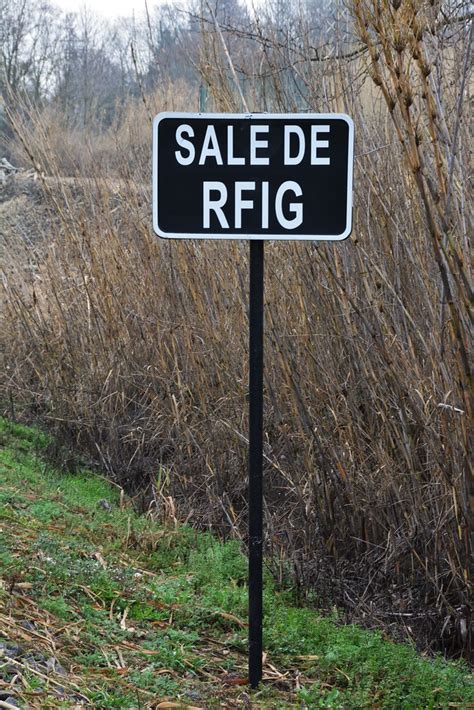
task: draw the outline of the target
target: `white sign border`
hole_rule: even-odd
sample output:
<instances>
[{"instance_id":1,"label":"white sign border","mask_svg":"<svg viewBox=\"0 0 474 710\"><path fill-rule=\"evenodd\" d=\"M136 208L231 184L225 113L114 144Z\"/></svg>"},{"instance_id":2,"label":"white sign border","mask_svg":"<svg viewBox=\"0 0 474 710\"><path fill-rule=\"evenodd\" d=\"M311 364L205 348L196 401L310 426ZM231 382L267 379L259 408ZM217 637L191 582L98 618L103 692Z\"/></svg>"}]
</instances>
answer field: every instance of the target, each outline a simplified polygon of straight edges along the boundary
<instances>
[{"instance_id":1,"label":"white sign border","mask_svg":"<svg viewBox=\"0 0 474 710\"><path fill-rule=\"evenodd\" d=\"M198 113L176 112L161 112L154 117L153 124L153 149L152 153L153 197L153 229L160 238L171 239L256 240L272 241L277 240L300 241L343 241L352 233L353 181L354 135L354 124L352 118L346 114L340 113ZM291 119L296 120L309 119L324 120L339 119L345 121L349 126L348 151L346 229L341 235L324 235L282 234L274 235L270 234L218 233L204 233L196 234L163 232L158 225L158 128L161 121L168 118L181 119L209 119L214 120L245 119L250 120L255 118L262 119Z\"/></svg>"}]
</instances>

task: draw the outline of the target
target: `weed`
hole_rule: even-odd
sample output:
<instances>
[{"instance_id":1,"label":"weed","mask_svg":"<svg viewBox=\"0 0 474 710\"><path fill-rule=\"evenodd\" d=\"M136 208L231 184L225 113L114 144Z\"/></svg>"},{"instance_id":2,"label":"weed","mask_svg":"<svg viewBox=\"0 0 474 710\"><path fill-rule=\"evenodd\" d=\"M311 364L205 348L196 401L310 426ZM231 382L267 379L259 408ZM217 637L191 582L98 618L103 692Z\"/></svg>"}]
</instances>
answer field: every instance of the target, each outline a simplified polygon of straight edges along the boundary
<instances>
[{"instance_id":1,"label":"weed","mask_svg":"<svg viewBox=\"0 0 474 710\"><path fill-rule=\"evenodd\" d=\"M0 433L7 434L0 455L2 509L5 520L0 534L2 569L1 600L10 616L0 615L0 631L6 639L28 645L31 650L51 638L51 646L39 655L58 656L67 674L56 677L67 698L59 699L48 684L26 667L21 672L25 689L38 693L42 708L67 707L68 698L85 698L96 708L131 708L157 697L179 702L187 692L198 692L211 709L218 698L235 698L238 690L224 684L228 675L246 677L247 560L238 541L218 542L209 534L196 533L186 526L167 528L150 519L140 518L125 498L120 509L113 487L86 470L71 476L46 467L37 455L34 430L19 429L0 419ZM265 593L265 647L269 665L264 668L268 678L284 678L289 688L280 690L269 683L255 693L255 708L344 708L356 710L377 706L385 710L438 709L473 699L472 679L463 664L421 658L411 646L391 643L377 633L339 624L336 612L325 618L311 609L289 606L290 593L277 591L269 579ZM113 502L111 511L99 510L96 503L103 498ZM137 537L133 546L126 544L132 529ZM152 552L146 552L152 539Z\"/></svg>"}]
</instances>

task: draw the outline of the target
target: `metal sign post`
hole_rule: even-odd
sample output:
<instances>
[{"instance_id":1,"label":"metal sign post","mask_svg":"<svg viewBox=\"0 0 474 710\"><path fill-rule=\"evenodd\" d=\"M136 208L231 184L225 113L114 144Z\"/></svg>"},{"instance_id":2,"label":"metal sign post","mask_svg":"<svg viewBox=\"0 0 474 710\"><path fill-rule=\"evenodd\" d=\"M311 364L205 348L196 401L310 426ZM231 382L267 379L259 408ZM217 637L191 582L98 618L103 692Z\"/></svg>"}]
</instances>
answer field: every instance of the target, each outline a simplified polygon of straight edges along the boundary
<instances>
[{"instance_id":1,"label":"metal sign post","mask_svg":"<svg viewBox=\"0 0 474 710\"><path fill-rule=\"evenodd\" d=\"M263 623L263 478L262 471L263 449L263 361L264 289L264 240L251 240L250 244L249 333L249 460L248 467L249 523L249 647L248 651L249 665L249 682L252 688L257 687L262 677Z\"/></svg>"},{"instance_id":2,"label":"metal sign post","mask_svg":"<svg viewBox=\"0 0 474 710\"><path fill-rule=\"evenodd\" d=\"M257 687L262 678L263 564L263 398L264 240L312 240L341 241L349 236L352 226L352 188L354 131L352 119L343 114L209 114L162 113L155 117L153 128L153 227L158 236L167 239L240 239L250 241L249 374L249 451L248 466L249 516L249 682L252 688ZM199 105L204 106L204 90Z\"/></svg>"}]
</instances>

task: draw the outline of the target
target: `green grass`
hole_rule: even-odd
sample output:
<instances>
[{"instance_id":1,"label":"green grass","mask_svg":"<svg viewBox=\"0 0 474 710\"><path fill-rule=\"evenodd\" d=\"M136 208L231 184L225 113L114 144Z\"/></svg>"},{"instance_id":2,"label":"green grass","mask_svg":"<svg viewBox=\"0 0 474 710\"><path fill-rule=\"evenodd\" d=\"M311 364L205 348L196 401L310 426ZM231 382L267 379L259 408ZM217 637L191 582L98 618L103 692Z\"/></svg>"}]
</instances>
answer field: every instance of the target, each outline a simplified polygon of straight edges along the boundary
<instances>
[{"instance_id":1,"label":"green grass","mask_svg":"<svg viewBox=\"0 0 474 710\"><path fill-rule=\"evenodd\" d=\"M43 678L24 664L20 695L26 707L71 708L84 696L93 708L152 708L160 702L182 703L182 707L238 707L246 671L247 562L237 542L220 543L207 534L197 533L189 527L167 528L136 514L128 502L121 509L119 490L100 477L84 471L69 475L48 467L44 455L49 439L39 431L0 419L0 638L18 644L26 651L56 657L68 674ZM423 658L410 646L392 643L376 633L328 619L311 609L290 606L291 593L278 591L267 576L264 602L265 614L264 644L267 655L266 680L252 698L255 708L308 708L414 710L474 707L472 678L464 664ZM62 687L63 696L54 691L53 679ZM105 499L112 505L108 512L99 503ZM23 626L29 618L31 634Z\"/></svg>"}]
</instances>

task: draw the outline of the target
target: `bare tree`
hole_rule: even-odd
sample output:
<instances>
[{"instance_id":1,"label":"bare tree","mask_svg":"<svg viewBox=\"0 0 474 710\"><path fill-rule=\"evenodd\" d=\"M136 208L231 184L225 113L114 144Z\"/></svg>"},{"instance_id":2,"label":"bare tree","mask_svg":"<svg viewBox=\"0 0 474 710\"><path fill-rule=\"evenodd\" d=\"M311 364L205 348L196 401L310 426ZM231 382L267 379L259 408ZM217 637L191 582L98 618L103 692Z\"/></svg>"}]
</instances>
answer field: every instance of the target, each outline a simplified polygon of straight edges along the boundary
<instances>
[{"instance_id":1,"label":"bare tree","mask_svg":"<svg viewBox=\"0 0 474 710\"><path fill-rule=\"evenodd\" d=\"M7 85L10 91L17 92L22 89L32 95L36 100L40 100L48 88L54 65L57 60L60 35L60 23L61 13L51 4L42 0L1 0L0 9L0 88L4 95Z\"/></svg>"}]
</instances>

